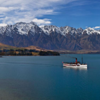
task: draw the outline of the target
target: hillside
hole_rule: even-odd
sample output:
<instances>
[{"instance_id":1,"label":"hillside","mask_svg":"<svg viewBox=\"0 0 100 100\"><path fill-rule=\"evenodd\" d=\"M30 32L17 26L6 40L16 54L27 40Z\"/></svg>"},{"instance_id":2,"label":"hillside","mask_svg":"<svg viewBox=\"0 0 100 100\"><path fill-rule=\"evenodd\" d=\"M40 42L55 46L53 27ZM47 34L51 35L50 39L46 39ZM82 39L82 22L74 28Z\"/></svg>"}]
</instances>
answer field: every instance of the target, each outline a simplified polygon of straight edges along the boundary
<instances>
[{"instance_id":1,"label":"hillside","mask_svg":"<svg viewBox=\"0 0 100 100\"><path fill-rule=\"evenodd\" d=\"M35 50L40 51L44 50L42 51L46 51L46 49L43 49L39 47L35 46L31 46L27 47L22 47L22 48L30 50L34 49Z\"/></svg>"},{"instance_id":2,"label":"hillside","mask_svg":"<svg viewBox=\"0 0 100 100\"><path fill-rule=\"evenodd\" d=\"M34 50L39 51L46 50L41 48L40 48L36 46L23 47L19 47L11 46L1 43L0 44L0 50L6 49L7 50L11 49L15 50L17 49L21 49Z\"/></svg>"},{"instance_id":3,"label":"hillside","mask_svg":"<svg viewBox=\"0 0 100 100\"><path fill-rule=\"evenodd\" d=\"M47 50L34 46L24 47L18 47L10 46L0 43L0 56L59 56L60 55L57 51Z\"/></svg>"},{"instance_id":4,"label":"hillside","mask_svg":"<svg viewBox=\"0 0 100 100\"><path fill-rule=\"evenodd\" d=\"M0 50L5 49L16 49L17 47L6 45L2 43L0 43Z\"/></svg>"}]
</instances>

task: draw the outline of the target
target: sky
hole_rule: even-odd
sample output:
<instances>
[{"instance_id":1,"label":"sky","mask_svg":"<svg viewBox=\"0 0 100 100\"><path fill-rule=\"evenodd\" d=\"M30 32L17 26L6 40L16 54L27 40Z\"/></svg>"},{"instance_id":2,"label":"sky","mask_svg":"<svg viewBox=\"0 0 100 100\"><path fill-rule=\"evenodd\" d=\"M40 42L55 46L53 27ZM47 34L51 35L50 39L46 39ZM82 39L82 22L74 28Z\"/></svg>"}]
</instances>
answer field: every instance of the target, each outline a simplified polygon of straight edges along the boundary
<instances>
[{"instance_id":1,"label":"sky","mask_svg":"<svg viewBox=\"0 0 100 100\"><path fill-rule=\"evenodd\" d=\"M99 28L100 28L100 1L98 0L25 0L0 0L0 26L4 26L7 24L12 25L18 22L29 22L33 21L34 22L38 25L40 26L45 25L54 25L59 27L70 26L76 28L80 28L80 27L84 29L88 27L92 27L96 29Z\"/></svg>"}]
</instances>

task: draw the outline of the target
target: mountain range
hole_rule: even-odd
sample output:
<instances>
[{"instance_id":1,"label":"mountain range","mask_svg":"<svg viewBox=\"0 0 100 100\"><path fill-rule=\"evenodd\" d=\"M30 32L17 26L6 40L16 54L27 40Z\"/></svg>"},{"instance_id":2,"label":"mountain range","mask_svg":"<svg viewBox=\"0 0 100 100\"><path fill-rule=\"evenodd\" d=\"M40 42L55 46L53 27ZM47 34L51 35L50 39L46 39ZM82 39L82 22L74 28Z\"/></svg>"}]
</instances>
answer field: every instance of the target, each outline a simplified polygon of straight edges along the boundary
<instances>
[{"instance_id":1,"label":"mountain range","mask_svg":"<svg viewBox=\"0 0 100 100\"><path fill-rule=\"evenodd\" d=\"M95 30L95 29L90 27L86 29L78 28L78 29L71 27L67 26L63 27L59 27L51 25L48 25L40 27L33 22L28 23L22 22L20 22L13 25L1 26L0 27L0 43L1 43L13 46L19 47L36 46L40 47L41 48L52 50L100 50L100 30Z\"/></svg>"}]
</instances>

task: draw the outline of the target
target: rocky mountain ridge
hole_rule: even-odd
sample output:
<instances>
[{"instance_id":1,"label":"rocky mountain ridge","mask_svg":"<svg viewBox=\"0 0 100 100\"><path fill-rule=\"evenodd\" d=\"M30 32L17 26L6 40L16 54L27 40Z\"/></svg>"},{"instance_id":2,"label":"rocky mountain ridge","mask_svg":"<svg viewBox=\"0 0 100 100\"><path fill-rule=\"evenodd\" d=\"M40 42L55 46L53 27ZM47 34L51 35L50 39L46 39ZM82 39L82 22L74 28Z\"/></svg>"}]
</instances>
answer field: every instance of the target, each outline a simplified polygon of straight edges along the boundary
<instances>
[{"instance_id":1,"label":"rocky mountain ridge","mask_svg":"<svg viewBox=\"0 0 100 100\"><path fill-rule=\"evenodd\" d=\"M0 28L0 34L4 35L6 33L7 36L13 36L10 34L14 31L15 33L15 30L18 34L23 35L28 35L31 31L32 36L33 35L36 33L45 33L46 35L50 35L50 33L55 32L60 34L64 36L66 36L66 34L71 34L71 35L75 34L80 35L85 33L89 35L92 34L97 33L95 34L100 34L100 30L95 30L95 29L90 27L86 29L83 30L82 28L78 28L78 29L71 27L67 26L63 27L59 27L51 25L47 25L47 26L40 27L33 22L28 23L22 22L18 22L20 23L17 23L13 25L8 25L3 27L2 25Z\"/></svg>"},{"instance_id":2,"label":"rocky mountain ridge","mask_svg":"<svg viewBox=\"0 0 100 100\"><path fill-rule=\"evenodd\" d=\"M20 47L25 47L33 45L36 46L46 49L55 50L84 50L82 49L89 50L99 50L100 48L100 30L96 30L93 28L88 28L83 30L82 28L75 29L75 28L67 26L63 27L59 27L51 25L40 27L33 22L28 23L22 22L20 22L13 25L9 25L2 27L0 27L0 42L8 45Z\"/></svg>"}]
</instances>

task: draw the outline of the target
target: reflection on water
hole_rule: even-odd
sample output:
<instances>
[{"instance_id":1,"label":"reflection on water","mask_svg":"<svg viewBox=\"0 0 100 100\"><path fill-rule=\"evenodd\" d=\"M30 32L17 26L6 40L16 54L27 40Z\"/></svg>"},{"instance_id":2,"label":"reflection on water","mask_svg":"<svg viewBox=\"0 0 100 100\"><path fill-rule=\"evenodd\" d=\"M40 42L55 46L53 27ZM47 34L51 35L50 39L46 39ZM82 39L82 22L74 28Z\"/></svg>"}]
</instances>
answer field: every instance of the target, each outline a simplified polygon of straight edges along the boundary
<instances>
[{"instance_id":1,"label":"reflection on water","mask_svg":"<svg viewBox=\"0 0 100 100\"><path fill-rule=\"evenodd\" d=\"M87 71L89 69L85 68L78 68L70 67L72 68L68 67L63 67L63 69L70 69L82 71L81 70Z\"/></svg>"}]
</instances>

